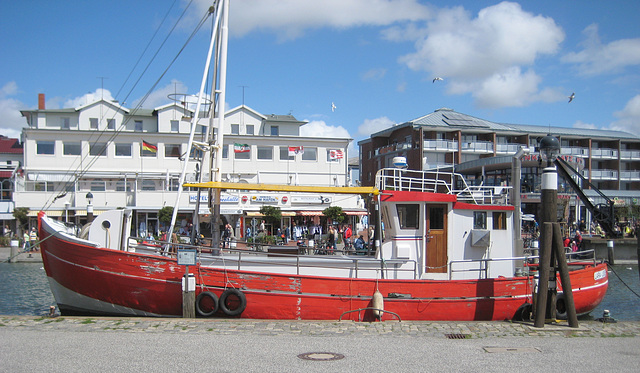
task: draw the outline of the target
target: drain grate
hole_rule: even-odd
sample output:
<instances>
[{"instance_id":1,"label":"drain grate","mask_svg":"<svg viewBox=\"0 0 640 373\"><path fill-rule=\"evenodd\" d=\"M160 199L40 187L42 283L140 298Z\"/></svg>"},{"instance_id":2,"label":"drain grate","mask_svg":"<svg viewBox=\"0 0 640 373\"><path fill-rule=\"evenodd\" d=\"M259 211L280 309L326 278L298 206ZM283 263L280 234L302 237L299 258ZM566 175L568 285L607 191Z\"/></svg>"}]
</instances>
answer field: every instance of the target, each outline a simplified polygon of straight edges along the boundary
<instances>
[{"instance_id":1,"label":"drain grate","mask_svg":"<svg viewBox=\"0 0 640 373\"><path fill-rule=\"evenodd\" d=\"M483 347L484 351L488 353L518 353L537 352L537 353L541 352L540 349L532 347Z\"/></svg>"},{"instance_id":2,"label":"drain grate","mask_svg":"<svg viewBox=\"0 0 640 373\"><path fill-rule=\"evenodd\" d=\"M468 334L454 333L445 334L445 336L449 339L470 339L471 337L472 336Z\"/></svg>"},{"instance_id":3,"label":"drain grate","mask_svg":"<svg viewBox=\"0 0 640 373\"><path fill-rule=\"evenodd\" d=\"M337 353L327 352L311 352L297 355L297 357L304 360L321 361L326 361L339 360L344 358L345 356L341 354Z\"/></svg>"}]
</instances>

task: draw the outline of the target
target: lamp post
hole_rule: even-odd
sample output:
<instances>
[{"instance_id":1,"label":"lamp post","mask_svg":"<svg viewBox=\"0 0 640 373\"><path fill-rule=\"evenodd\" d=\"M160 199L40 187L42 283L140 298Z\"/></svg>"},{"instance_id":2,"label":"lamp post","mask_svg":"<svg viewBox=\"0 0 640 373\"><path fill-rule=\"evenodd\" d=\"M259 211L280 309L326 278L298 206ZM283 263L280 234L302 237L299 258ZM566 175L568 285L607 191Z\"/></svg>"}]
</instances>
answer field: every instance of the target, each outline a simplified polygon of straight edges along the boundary
<instances>
[{"instance_id":1,"label":"lamp post","mask_svg":"<svg viewBox=\"0 0 640 373\"><path fill-rule=\"evenodd\" d=\"M541 186L541 212L540 216L541 222L540 227L542 228L545 223L557 223L557 170L553 162L555 161L560 152L560 144L558 138L548 135L541 139L539 146L539 153L543 167ZM552 245L542 244L540 248L539 286L536 306L535 327L543 327L545 320L545 315L555 319L555 303L556 287L555 262L552 252ZM544 237L544 229L541 229L540 243L552 242ZM554 268L553 273L550 268Z\"/></svg>"},{"instance_id":2,"label":"lamp post","mask_svg":"<svg viewBox=\"0 0 640 373\"><path fill-rule=\"evenodd\" d=\"M87 222L90 223L92 222L94 217L93 214L93 203L92 205L93 198L93 194L90 192L88 192L85 197L86 197L88 203L87 204Z\"/></svg>"},{"instance_id":3,"label":"lamp post","mask_svg":"<svg viewBox=\"0 0 640 373\"><path fill-rule=\"evenodd\" d=\"M70 206L70 202L68 201L67 200L64 204L65 208L65 222L67 223L69 222L68 217L68 211Z\"/></svg>"}]
</instances>

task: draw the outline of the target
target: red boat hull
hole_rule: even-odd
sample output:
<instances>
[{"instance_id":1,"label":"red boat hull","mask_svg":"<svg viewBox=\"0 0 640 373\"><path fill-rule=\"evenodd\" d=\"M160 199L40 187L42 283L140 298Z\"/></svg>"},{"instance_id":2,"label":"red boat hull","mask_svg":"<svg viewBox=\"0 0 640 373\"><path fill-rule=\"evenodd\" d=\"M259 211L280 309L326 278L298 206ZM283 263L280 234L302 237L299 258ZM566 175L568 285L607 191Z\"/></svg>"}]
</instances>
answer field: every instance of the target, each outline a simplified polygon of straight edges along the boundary
<instances>
[{"instance_id":1,"label":"red boat hull","mask_svg":"<svg viewBox=\"0 0 640 373\"><path fill-rule=\"evenodd\" d=\"M190 267L190 273L195 273L197 286L196 294L209 290L219 296L227 288L240 289L246 297L247 306L239 317L261 319L296 319L307 320L372 319L371 311L347 312L372 306L372 296L377 287L384 296L384 310L396 313L403 320L499 320L512 319L519 307L532 301L533 277L523 277L470 280L421 280L361 279L294 275L254 272L201 266ZM88 314L177 317L182 315L182 292L181 283L186 267L177 265L176 260L165 256L140 254L92 247L62 240L41 230L43 240L41 245L44 264L54 295L63 314ZM588 313L601 302L607 290L608 280L606 263L594 266L590 265L571 272L571 280L577 314ZM394 319L391 315L385 314L382 319ZM225 316L220 310L216 315Z\"/></svg>"}]
</instances>

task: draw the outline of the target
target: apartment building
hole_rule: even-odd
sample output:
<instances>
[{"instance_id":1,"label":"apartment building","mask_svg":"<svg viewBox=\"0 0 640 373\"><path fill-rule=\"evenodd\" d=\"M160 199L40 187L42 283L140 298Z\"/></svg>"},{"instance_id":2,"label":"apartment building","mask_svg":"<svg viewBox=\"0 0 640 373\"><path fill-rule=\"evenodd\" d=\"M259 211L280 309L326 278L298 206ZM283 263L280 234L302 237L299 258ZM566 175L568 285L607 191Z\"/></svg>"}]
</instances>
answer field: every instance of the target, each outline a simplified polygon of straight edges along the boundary
<instances>
[{"instance_id":1,"label":"apartment building","mask_svg":"<svg viewBox=\"0 0 640 373\"><path fill-rule=\"evenodd\" d=\"M187 149L193 111L179 103L172 103L152 109L130 109L114 101L100 100L75 108L45 109L43 95L39 95L39 109L20 111L28 124L23 130L24 148L23 174L15 179L14 205L29 208L34 218L40 210L65 220L81 223L86 221L88 204L92 206L94 215L113 208L135 209L136 225L146 232L156 233L163 228L157 218L157 213L163 206L175 206L180 177L185 160L191 157L185 181L209 180L211 163L204 151ZM344 186L348 184L347 148L352 139L300 136L300 128L307 123L289 115L264 115L244 105L227 111L223 127L222 181L327 186ZM288 225L297 218L317 219L325 208L338 202L349 214L360 215L364 210L358 196L346 198L333 196L291 195L284 193L257 193L242 191L227 191L222 194L221 213L225 220L236 225L241 231L247 217L255 217L263 204L279 206L285 217L282 223ZM201 193L199 200L195 190L184 191L179 202L179 216L183 224L189 221L198 204L200 215L209 216L208 193ZM205 143L209 127L209 119L199 119L194 141Z\"/></svg>"},{"instance_id":2,"label":"apartment building","mask_svg":"<svg viewBox=\"0 0 640 373\"><path fill-rule=\"evenodd\" d=\"M562 157L590 183L582 183L582 187L595 204L604 202L598 194L592 192L590 184L603 191L619 205L638 205L640 201L640 136L620 131L498 123L478 118L446 108L442 108L423 116L391 127L373 134L369 138L359 142L360 151L361 183L367 186L374 184L376 171L384 167L393 167L393 157L405 156L410 169L423 170L441 168L451 168L467 177L468 182L494 186L511 185L511 164L513 156L521 147L529 148L530 154L522 159L522 188L523 212L535 213L540 202L540 175L539 158L536 149L539 140L549 133L560 140ZM576 198L575 194L561 178L559 185L559 194L570 201L569 205L574 207L571 219L578 219L587 213Z\"/></svg>"}]
</instances>

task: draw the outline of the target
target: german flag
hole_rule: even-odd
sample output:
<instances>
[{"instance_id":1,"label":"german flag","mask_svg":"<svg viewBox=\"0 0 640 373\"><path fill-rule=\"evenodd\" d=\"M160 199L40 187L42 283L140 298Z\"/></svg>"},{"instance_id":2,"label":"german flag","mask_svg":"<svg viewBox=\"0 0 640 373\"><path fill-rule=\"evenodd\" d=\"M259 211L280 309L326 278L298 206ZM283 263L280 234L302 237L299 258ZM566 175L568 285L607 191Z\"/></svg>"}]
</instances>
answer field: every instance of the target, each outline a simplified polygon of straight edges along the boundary
<instances>
[{"instance_id":1,"label":"german flag","mask_svg":"<svg viewBox=\"0 0 640 373\"><path fill-rule=\"evenodd\" d=\"M142 143L142 149L149 152L156 153L157 153L157 146L143 140Z\"/></svg>"}]
</instances>

